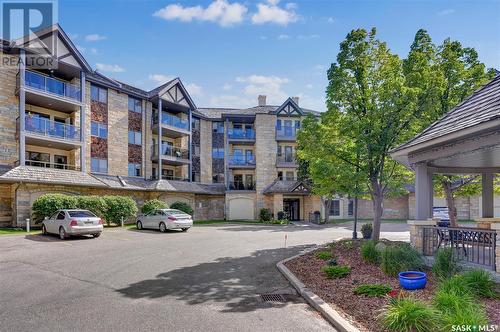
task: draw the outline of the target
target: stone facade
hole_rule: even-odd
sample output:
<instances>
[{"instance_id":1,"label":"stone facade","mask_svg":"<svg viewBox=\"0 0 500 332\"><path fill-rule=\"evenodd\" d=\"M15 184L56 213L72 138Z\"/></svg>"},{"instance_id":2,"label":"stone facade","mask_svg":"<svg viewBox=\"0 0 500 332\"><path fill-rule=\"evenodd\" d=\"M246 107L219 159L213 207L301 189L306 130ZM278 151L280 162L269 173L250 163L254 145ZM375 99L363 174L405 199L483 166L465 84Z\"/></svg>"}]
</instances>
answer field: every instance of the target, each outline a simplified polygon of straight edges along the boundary
<instances>
[{"instance_id":1,"label":"stone facade","mask_svg":"<svg viewBox=\"0 0 500 332\"><path fill-rule=\"evenodd\" d=\"M212 121L200 120L200 163L201 173L200 175L202 183L211 183L212 181L212 126Z\"/></svg>"},{"instance_id":2,"label":"stone facade","mask_svg":"<svg viewBox=\"0 0 500 332\"><path fill-rule=\"evenodd\" d=\"M256 135L255 144L255 154L256 166L255 171L257 199L257 209L258 211L263 208L267 208L273 211L272 206L269 206L269 202L264 197L263 192L265 188L275 180L277 176L276 169L276 156L277 146L275 138L276 115L261 114L257 114L255 120Z\"/></svg>"},{"instance_id":3,"label":"stone facade","mask_svg":"<svg viewBox=\"0 0 500 332\"><path fill-rule=\"evenodd\" d=\"M19 160L19 145L17 137L17 119L19 115L19 100L16 95L16 80L17 70L13 69L2 68L0 79L0 141L2 142L0 145L0 165L9 165ZM0 55L3 57L9 57L4 54L0 51Z\"/></svg>"},{"instance_id":4,"label":"stone facade","mask_svg":"<svg viewBox=\"0 0 500 332\"><path fill-rule=\"evenodd\" d=\"M128 94L119 93L112 89L108 89L108 173L113 175L128 176L128 117Z\"/></svg>"}]
</instances>

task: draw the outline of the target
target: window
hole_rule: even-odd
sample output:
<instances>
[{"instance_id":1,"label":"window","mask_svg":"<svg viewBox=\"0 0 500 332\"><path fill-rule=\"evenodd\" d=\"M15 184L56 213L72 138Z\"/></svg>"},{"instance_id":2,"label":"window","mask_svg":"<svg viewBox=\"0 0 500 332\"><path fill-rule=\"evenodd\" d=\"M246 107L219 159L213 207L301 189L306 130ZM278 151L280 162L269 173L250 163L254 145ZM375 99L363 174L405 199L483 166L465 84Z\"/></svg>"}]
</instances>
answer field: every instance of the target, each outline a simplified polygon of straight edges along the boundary
<instances>
[{"instance_id":1,"label":"window","mask_svg":"<svg viewBox=\"0 0 500 332\"><path fill-rule=\"evenodd\" d=\"M59 220L64 220L66 216L65 217L65 212L61 211L61 213L60 211L56 219Z\"/></svg>"},{"instance_id":2,"label":"window","mask_svg":"<svg viewBox=\"0 0 500 332\"><path fill-rule=\"evenodd\" d=\"M291 146L285 146L285 162L293 162L293 147Z\"/></svg>"},{"instance_id":3,"label":"window","mask_svg":"<svg viewBox=\"0 0 500 332\"><path fill-rule=\"evenodd\" d=\"M128 176L133 177L140 177L141 175L141 164L133 163L129 163L128 166Z\"/></svg>"},{"instance_id":4,"label":"window","mask_svg":"<svg viewBox=\"0 0 500 332\"><path fill-rule=\"evenodd\" d=\"M281 130L282 126L282 122L279 118L278 120L277 118L276 127L277 130Z\"/></svg>"},{"instance_id":5,"label":"window","mask_svg":"<svg viewBox=\"0 0 500 332\"><path fill-rule=\"evenodd\" d=\"M340 216L340 201L338 200L333 200L331 201L330 210L330 216Z\"/></svg>"},{"instance_id":6,"label":"window","mask_svg":"<svg viewBox=\"0 0 500 332\"><path fill-rule=\"evenodd\" d=\"M93 158L91 158L91 172L98 173L107 173L108 169L108 163L107 159Z\"/></svg>"},{"instance_id":7,"label":"window","mask_svg":"<svg viewBox=\"0 0 500 332\"><path fill-rule=\"evenodd\" d=\"M192 181L195 182L200 182L200 174L198 172L192 171Z\"/></svg>"},{"instance_id":8,"label":"window","mask_svg":"<svg viewBox=\"0 0 500 332\"><path fill-rule=\"evenodd\" d=\"M55 162L54 168L65 169L67 169L67 156L58 155L54 155L54 164Z\"/></svg>"},{"instance_id":9,"label":"window","mask_svg":"<svg viewBox=\"0 0 500 332\"><path fill-rule=\"evenodd\" d=\"M95 85L91 85L91 100L93 101L97 101L103 103L107 103L107 89L99 87Z\"/></svg>"},{"instance_id":10,"label":"window","mask_svg":"<svg viewBox=\"0 0 500 332\"><path fill-rule=\"evenodd\" d=\"M212 148L212 158L219 159L223 159L224 157L224 148Z\"/></svg>"},{"instance_id":11,"label":"window","mask_svg":"<svg viewBox=\"0 0 500 332\"><path fill-rule=\"evenodd\" d=\"M279 180L283 180L283 172L282 171L278 171L278 178Z\"/></svg>"},{"instance_id":12,"label":"window","mask_svg":"<svg viewBox=\"0 0 500 332\"><path fill-rule=\"evenodd\" d=\"M286 174L286 180L289 181L293 181L294 179L294 172L292 171L287 171Z\"/></svg>"},{"instance_id":13,"label":"window","mask_svg":"<svg viewBox=\"0 0 500 332\"><path fill-rule=\"evenodd\" d=\"M225 180L224 173L215 173L217 174L213 174L213 183L224 183L224 178Z\"/></svg>"},{"instance_id":14,"label":"window","mask_svg":"<svg viewBox=\"0 0 500 332\"><path fill-rule=\"evenodd\" d=\"M353 200L349 200L348 205L348 216L353 216L354 212L354 202Z\"/></svg>"},{"instance_id":15,"label":"window","mask_svg":"<svg viewBox=\"0 0 500 332\"><path fill-rule=\"evenodd\" d=\"M278 145L277 148L277 156L282 156L282 147Z\"/></svg>"},{"instance_id":16,"label":"window","mask_svg":"<svg viewBox=\"0 0 500 332\"><path fill-rule=\"evenodd\" d=\"M192 118L192 129L195 130L199 130L200 128L200 119L196 118Z\"/></svg>"},{"instance_id":17,"label":"window","mask_svg":"<svg viewBox=\"0 0 500 332\"><path fill-rule=\"evenodd\" d=\"M100 123L92 121L91 124L91 136L103 138L107 138L107 125L105 124Z\"/></svg>"},{"instance_id":18,"label":"window","mask_svg":"<svg viewBox=\"0 0 500 332\"><path fill-rule=\"evenodd\" d=\"M138 113L142 113L142 101L139 99L129 96L128 99L128 110L134 112Z\"/></svg>"},{"instance_id":19,"label":"window","mask_svg":"<svg viewBox=\"0 0 500 332\"><path fill-rule=\"evenodd\" d=\"M213 133L224 133L224 123L222 122L213 122Z\"/></svg>"},{"instance_id":20,"label":"window","mask_svg":"<svg viewBox=\"0 0 500 332\"><path fill-rule=\"evenodd\" d=\"M142 133L139 131L128 131L128 142L129 144L142 145Z\"/></svg>"},{"instance_id":21,"label":"window","mask_svg":"<svg viewBox=\"0 0 500 332\"><path fill-rule=\"evenodd\" d=\"M25 157L26 161L25 162L27 166L46 167L50 167L50 154L46 153L42 153L36 152L26 151L25 153Z\"/></svg>"},{"instance_id":22,"label":"window","mask_svg":"<svg viewBox=\"0 0 500 332\"><path fill-rule=\"evenodd\" d=\"M295 123L295 127L296 129L300 129L301 122L299 121L301 120L296 120Z\"/></svg>"}]
</instances>

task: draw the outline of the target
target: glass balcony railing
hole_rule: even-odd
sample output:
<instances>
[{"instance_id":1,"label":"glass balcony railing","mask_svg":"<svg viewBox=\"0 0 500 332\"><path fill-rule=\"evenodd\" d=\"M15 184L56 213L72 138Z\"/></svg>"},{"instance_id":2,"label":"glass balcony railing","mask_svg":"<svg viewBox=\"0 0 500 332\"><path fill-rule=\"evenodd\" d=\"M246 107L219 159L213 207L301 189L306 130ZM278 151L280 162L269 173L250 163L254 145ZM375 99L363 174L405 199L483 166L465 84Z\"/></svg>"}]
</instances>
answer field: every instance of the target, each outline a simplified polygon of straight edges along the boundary
<instances>
[{"instance_id":1,"label":"glass balcony railing","mask_svg":"<svg viewBox=\"0 0 500 332\"><path fill-rule=\"evenodd\" d=\"M45 118L25 116L25 131L45 136L57 138L74 141L80 141L80 134L79 130L76 126L59 122L49 120Z\"/></svg>"},{"instance_id":2,"label":"glass balcony railing","mask_svg":"<svg viewBox=\"0 0 500 332\"><path fill-rule=\"evenodd\" d=\"M255 166L255 158L253 155L249 156L243 155L229 155L228 160L229 165L232 166Z\"/></svg>"},{"instance_id":3,"label":"glass balcony railing","mask_svg":"<svg viewBox=\"0 0 500 332\"><path fill-rule=\"evenodd\" d=\"M294 127L286 126L285 127L277 128L276 129L276 138L279 139L296 139L298 129Z\"/></svg>"},{"instance_id":4,"label":"glass balcony railing","mask_svg":"<svg viewBox=\"0 0 500 332\"><path fill-rule=\"evenodd\" d=\"M46 168L60 169L67 170L73 170L80 171L80 167L79 166L60 163L52 163L43 161L35 160L25 160L25 164L26 166L30 166Z\"/></svg>"},{"instance_id":5,"label":"glass balcony railing","mask_svg":"<svg viewBox=\"0 0 500 332\"><path fill-rule=\"evenodd\" d=\"M162 144L162 156L167 156L174 157L182 159L189 159L189 150L183 148ZM157 155L158 147L156 144L152 146L152 155L155 156Z\"/></svg>"},{"instance_id":6,"label":"glass balcony railing","mask_svg":"<svg viewBox=\"0 0 500 332\"><path fill-rule=\"evenodd\" d=\"M255 130L251 129L229 128L228 132L228 138L231 139L255 139Z\"/></svg>"},{"instance_id":7,"label":"glass balcony railing","mask_svg":"<svg viewBox=\"0 0 500 332\"><path fill-rule=\"evenodd\" d=\"M25 82L26 86L45 92L56 95L62 97L71 99L76 101L80 101L81 90L79 86L57 79L47 76L31 71L25 71Z\"/></svg>"},{"instance_id":8,"label":"glass balcony railing","mask_svg":"<svg viewBox=\"0 0 500 332\"><path fill-rule=\"evenodd\" d=\"M229 183L229 190L255 190L255 182L236 181Z\"/></svg>"},{"instance_id":9,"label":"glass balcony railing","mask_svg":"<svg viewBox=\"0 0 500 332\"><path fill-rule=\"evenodd\" d=\"M162 116L162 124L171 126L185 130L189 130L189 124L187 120L184 120L178 117L163 111ZM157 124L158 123L158 119L157 114L153 114L152 120L153 124Z\"/></svg>"},{"instance_id":10,"label":"glass balcony railing","mask_svg":"<svg viewBox=\"0 0 500 332\"><path fill-rule=\"evenodd\" d=\"M296 164L297 162L294 154L286 154L282 155L278 155L277 158L277 163L280 164Z\"/></svg>"}]
</instances>

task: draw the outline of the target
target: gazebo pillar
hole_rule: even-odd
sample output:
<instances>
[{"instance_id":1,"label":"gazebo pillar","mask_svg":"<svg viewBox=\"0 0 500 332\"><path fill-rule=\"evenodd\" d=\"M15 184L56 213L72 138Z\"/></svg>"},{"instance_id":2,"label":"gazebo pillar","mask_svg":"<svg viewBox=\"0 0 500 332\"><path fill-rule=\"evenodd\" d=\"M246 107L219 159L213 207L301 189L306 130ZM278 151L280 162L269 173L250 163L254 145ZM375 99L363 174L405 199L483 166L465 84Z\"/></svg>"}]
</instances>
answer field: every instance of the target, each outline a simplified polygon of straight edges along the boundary
<instances>
[{"instance_id":1,"label":"gazebo pillar","mask_svg":"<svg viewBox=\"0 0 500 332\"><path fill-rule=\"evenodd\" d=\"M433 189L432 174L426 165L419 164L415 166L415 191L416 205L415 220L426 220L431 219L433 215L432 211L433 207Z\"/></svg>"},{"instance_id":2,"label":"gazebo pillar","mask_svg":"<svg viewBox=\"0 0 500 332\"><path fill-rule=\"evenodd\" d=\"M494 200L493 179L494 177L492 173L483 173L482 176L482 218L494 218Z\"/></svg>"}]
</instances>

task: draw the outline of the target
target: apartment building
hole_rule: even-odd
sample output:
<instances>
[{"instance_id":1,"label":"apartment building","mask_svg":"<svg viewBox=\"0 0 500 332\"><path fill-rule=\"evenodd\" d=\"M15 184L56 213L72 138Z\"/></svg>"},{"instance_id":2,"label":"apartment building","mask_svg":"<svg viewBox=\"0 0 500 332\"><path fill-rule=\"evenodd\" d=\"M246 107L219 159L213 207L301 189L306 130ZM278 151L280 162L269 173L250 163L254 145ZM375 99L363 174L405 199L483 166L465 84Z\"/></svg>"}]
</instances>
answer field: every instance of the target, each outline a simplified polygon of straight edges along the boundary
<instances>
[{"instance_id":1,"label":"apartment building","mask_svg":"<svg viewBox=\"0 0 500 332\"><path fill-rule=\"evenodd\" d=\"M57 43L57 54L50 55L59 62L57 68L46 70L31 66L26 59L30 54L29 49L11 48L9 41L2 41L1 56L19 64L11 68L2 68L0 79L0 224L22 226L30 215L31 205L36 198L45 193L91 194L100 195L108 194L129 195L140 204L149 199L158 198L170 203L177 201L186 201L195 209L195 219L257 219L260 208L269 208L275 215L280 211L286 211L294 221L307 219L310 213L321 210L321 199L311 194L307 185L297 179L297 165L295 159L296 135L305 116L319 113L301 107L298 98L289 98L280 105L267 105L265 96L259 96L255 107L246 109L200 108L196 106L180 79L176 78L150 91L146 91L115 80L93 70L60 26L55 25L39 33L41 43Z\"/></svg>"}]
</instances>

